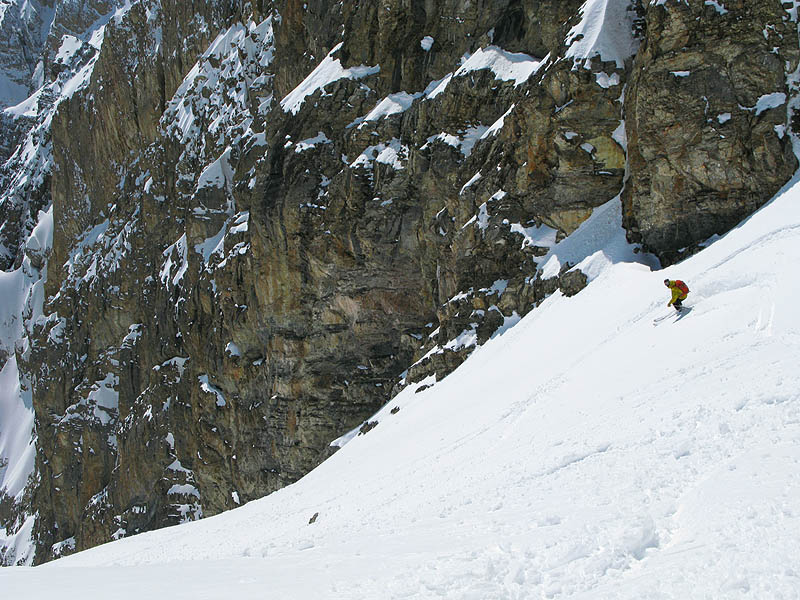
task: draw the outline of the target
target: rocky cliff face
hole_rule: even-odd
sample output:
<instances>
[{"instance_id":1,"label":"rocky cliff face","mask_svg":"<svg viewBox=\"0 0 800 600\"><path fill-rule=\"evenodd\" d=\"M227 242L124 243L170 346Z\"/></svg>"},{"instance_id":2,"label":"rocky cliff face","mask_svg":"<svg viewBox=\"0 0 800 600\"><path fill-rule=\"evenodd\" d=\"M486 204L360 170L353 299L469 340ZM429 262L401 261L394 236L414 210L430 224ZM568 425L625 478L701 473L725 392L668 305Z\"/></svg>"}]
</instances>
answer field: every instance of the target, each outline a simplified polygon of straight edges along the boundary
<instances>
[{"instance_id":1,"label":"rocky cliff face","mask_svg":"<svg viewBox=\"0 0 800 600\"><path fill-rule=\"evenodd\" d=\"M0 2L0 107L5 108L23 101L37 87L43 83L43 65L40 60L55 14L55 2L50 0L23 2L6 1Z\"/></svg>"},{"instance_id":2,"label":"rocky cliff face","mask_svg":"<svg viewBox=\"0 0 800 600\"><path fill-rule=\"evenodd\" d=\"M668 261L675 261L699 241L728 230L774 195L796 170L797 163L787 128L788 75L793 90L798 62L797 32L794 22L786 18L786 3L736 1L677 4L669 10L648 10L646 28L648 35L632 66L625 109L629 146L630 177L625 196L625 209L630 235Z\"/></svg>"},{"instance_id":3,"label":"rocky cliff face","mask_svg":"<svg viewBox=\"0 0 800 600\"><path fill-rule=\"evenodd\" d=\"M476 346L515 322L551 293L578 294L588 278L554 248L603 204L614 202L632 243L670 263L715 234L723 233L769 198L796 170L791 122L798 66L797 9L772 1L502 1L271 2L144 0L117 5L99 2L66 18L68 2L58 3L41 64L45 80L29 102L4 112L3 235L6 273L20 275L20 300L4 336L3 374L22 383L6 400L35 412L35 452L5 452L4 499L0 506L7 562L44 560L133 533L218 513L295 481L333 451L330 442L359 426L399 388L414 381L432 385L457 367ZM11 467L25 460L31 478L26 486L10 486Z\"/></svg>"}]
</instances>

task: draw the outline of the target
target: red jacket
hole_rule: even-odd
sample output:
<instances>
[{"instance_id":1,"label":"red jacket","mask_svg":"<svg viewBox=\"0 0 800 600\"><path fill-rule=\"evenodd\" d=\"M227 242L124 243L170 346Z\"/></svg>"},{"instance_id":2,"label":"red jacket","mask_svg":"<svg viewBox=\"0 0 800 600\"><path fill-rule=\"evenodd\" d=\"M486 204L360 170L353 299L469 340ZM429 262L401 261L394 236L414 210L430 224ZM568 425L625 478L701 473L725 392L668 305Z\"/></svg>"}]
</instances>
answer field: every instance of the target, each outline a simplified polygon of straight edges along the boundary
<instances>
[{"instance_id":1,"label":"red jacket","mask_svg":"<svg viewBox=\"0 0 800 600\"><path fill-rule=\"evenodd\" d=\"M668 286L672 292L672 296L669 305L673 304L678 300L682 301L687 297L688 293L688 287L683 281L679 280L669 280Z\"/></svg>"}]
</instances>

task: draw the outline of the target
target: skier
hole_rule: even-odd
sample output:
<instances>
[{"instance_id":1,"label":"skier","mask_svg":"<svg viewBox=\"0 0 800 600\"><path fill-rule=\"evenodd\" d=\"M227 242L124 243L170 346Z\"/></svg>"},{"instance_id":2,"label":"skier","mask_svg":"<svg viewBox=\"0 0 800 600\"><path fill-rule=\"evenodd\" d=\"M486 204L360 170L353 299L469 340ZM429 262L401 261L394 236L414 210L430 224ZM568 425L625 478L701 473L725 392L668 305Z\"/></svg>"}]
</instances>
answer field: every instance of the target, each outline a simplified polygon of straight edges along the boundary
<instances>
[{"instance_id":1,"label":"skier","mask_svg":"<svg viewBox=\"0 0 800 600\"><path fill-rule=\"evenodd\" d=\"M689 292L688 286L682 280L673 280L665 279L664 283L666 287L671 288L672 296L668 306L674 306L677 312L682 308L682 301L685 300Z\"/></svg>"}]
</instances>

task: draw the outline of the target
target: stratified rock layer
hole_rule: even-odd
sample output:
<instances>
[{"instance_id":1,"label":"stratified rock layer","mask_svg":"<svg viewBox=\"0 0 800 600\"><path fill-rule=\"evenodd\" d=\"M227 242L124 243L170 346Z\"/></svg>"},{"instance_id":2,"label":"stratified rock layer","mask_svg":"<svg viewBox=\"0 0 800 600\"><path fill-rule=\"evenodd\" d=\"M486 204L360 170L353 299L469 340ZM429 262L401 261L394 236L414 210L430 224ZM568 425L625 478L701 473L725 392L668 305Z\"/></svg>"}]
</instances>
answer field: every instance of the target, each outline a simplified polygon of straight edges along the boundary
<instances>
[{"instance_id":1,"label":"stratified rock layer","mask_svg":"<svg viewBox=\"0 0 800 600\"><path fill-rule=\"evenodd\" d=\"M734 0L716 7L711 3L667 2L668 9L650 9L647 14L647 36L633 64L625 109L629 149L630 178L625 197L626 222L634 237L667 262L675 262L700 241L725 232L766 202L792 175L798 165L787 130L787 103L793 91L788 88L787 75L798 69L797 25L787 20L787 12L779 2Z\"/></svg>"}]
</instances>

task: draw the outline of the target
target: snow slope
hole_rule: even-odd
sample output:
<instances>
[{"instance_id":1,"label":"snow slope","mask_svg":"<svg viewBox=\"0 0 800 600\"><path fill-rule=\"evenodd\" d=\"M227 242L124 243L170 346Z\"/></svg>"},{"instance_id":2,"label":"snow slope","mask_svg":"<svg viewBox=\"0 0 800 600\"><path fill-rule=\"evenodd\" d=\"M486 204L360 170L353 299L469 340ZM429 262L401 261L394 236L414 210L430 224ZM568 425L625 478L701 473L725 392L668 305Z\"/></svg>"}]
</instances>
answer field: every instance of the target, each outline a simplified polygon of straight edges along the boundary
<instances>
[{"instance_id":1,"label":"snow slope","mask_svg":"<svg viewBox=\"0 0 800 600\"><path fill-rule=\"evenodd\" d=\"M587 0L581 8L581 21L572 28L567 37L568 48L566 56L589 67L593 57L599 57L601 61L615 61L618 68L623 68L625 60L634 55L638 47L638 42L633 35L633 23L636 17L631 0Z\"/></svg>"},{"instance_id":2,"label":"snow slope","mask_svg":"<svg viewBox=\"0 0 800 600\"><path fill-rule=\"evenodd\" d=\"M285 599L476 598L800 598L800 316L797 309L800 286L796 266L800 260L800 186L795 179L780 196L738 228L680 266L654 272L643 265L588 256L585 261L606 265L583 292L570 299L555 295L513 327L480 348L452 375L423 392L408 387L378 415L379 425L365 436L358 436L297 484L217 517L129 538L33 569L11 568L0 571L3 598L275 598ZM690 312L654 326L653 319L669 312L663 277L681 277L691 286Z\"/></svg>"}]
</instances>

